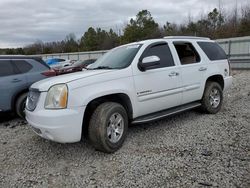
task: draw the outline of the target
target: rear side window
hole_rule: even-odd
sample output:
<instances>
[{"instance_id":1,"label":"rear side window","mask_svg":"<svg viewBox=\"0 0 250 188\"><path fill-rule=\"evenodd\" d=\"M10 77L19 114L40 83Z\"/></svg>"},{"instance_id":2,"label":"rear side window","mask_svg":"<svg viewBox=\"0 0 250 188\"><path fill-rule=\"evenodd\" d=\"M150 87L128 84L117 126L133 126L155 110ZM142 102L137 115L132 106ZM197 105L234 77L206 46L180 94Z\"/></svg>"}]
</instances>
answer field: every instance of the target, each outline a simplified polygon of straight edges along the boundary
<instances>
[{"instance_id":1,"label":"rear side window","mask_svg":"<svg viewBox=\"0 0 250 188\"><path fill-rule=\"evenodd\" d=\"M179 57L180 61L182 65L191 64L200 62L200 57L199 55L192 44L187 42L183 42L177 41L179 42L174 42L174 45Z\"/></svg>"},{"instance_id":2,"label":"rear side window","mask_svg":"<svg viewBox=\"0 0 250 188\"><path fill-rule=\"evenodd\" d=\"M153 69L167 67L173 66L175 65L174 62L171 52L167 43L162 43L154 45L147 49L146 50L143 54L141 59L146 58L144 57L154 56L158 56L160 59L160 64L151 68L151 67L147 69Z\"/></svg>"},{"instance_id":3,"label":"rear side window","mask_svg":"<svg viewBox=\"0 0 250 188\"><path fill-rule=\"evenodd\" d=\"M207 56L211 61L227 59L227 56L223 49L216 43L214 42L197 42L198 44L205 53Z\"/></svg>"},{"instance_id":4,"label":"rear side window","mask_svg":"<svg viewBox=\"0 0 250 188\"><path fill-rule=\"evenodd\" d=\"M30 71L33 67L33 66L29 64L29 63L24 60L13 60L13 61L15 65L18 69L20 72L21 73L26 73Z\"/></svg>"},{"instance_id":5,"label":"rear side window","mask_svg":"<svg viewBox=\"0 0 250 188\"><path fill-rule=\"evenodd\" d=\"M15 74L14 68L10 60L0 60L0 77L8 76L11 75Z\"/></svg>"}]
</instances>

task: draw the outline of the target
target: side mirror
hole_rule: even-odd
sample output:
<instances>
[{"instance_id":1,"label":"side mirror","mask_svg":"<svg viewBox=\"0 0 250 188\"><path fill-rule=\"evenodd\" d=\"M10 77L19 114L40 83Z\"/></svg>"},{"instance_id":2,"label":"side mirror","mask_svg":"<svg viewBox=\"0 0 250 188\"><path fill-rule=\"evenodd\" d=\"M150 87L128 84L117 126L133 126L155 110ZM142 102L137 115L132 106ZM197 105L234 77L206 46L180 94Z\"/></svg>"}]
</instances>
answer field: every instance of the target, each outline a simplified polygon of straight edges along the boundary
<instances>
[{"instance_id":1,"label":"side mirror","mask_svg":"<svg viewBox=\"0 0 250 188\"><path fill-rule=\"evenodd\" d=\"M160 64L160 58L157 56L149 56L144 58L143 58L141 62L139 64L141 70L144 71L149 67L155 66Z\"/></svg>"}]
</instances>

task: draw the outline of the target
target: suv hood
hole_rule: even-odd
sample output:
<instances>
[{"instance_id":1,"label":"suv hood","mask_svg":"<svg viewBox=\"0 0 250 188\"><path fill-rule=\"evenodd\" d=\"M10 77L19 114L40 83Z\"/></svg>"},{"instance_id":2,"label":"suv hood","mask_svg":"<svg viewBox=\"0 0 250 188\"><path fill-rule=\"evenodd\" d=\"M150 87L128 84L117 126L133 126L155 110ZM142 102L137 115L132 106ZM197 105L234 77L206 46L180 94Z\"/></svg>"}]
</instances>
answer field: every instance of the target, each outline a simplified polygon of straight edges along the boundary
<instances>
[{"instance_id":1,"label":"suv hood","mask_svg":"<svg viewBox=\"0 0 250 188\"><path fill-rule=\"evenodd\" d=\"M91 70L87 71L84 71L75 73L67 74L50 78L42 80L33 84L30 88L37 89L42 92L44 91L48 91L51 86L58 84L67 83L80 79L91 77L98 75L100 75L115 71L116 70Z\"/></svg>"}]
</instances>

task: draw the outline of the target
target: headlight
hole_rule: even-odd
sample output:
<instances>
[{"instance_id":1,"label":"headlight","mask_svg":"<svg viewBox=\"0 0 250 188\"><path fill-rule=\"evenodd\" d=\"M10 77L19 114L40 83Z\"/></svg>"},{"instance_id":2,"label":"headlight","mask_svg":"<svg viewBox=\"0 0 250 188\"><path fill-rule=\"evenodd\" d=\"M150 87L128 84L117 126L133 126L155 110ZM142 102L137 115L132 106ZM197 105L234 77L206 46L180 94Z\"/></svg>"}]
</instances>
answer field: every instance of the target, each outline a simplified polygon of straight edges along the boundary
<instances>
[{"instance_id":1,"label":"headlight","mask_svg":"<svg viewBox=\"0 0 250 188\"><path fill-rule=\"evenodd\" d=\"M48 92L46 97L45 106L46 109L63 109L67 107L68 93L68 89L66 84L59 84L51 87Z\"/></svg>"}]
</instances>

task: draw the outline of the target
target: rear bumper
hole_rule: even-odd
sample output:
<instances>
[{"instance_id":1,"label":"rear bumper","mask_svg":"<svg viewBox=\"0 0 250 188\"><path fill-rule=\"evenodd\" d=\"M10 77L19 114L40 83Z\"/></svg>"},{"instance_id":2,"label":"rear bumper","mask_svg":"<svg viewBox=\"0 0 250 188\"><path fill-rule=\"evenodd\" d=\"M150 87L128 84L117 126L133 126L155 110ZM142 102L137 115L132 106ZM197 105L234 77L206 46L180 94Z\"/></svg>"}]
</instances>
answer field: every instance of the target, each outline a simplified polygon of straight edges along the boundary
<instances>
[{"instance_id":1,"label":"rear bumper","mask_svg":"<svg viewBox=\"0 0 250 188\"><path fill-rule=\"evenodd\" d=\"M227 76L229 77L225 77L224 80L224 91L226 91L230 88L232 84L233 78L232 76Z\"/></svg>"},{"instance_id":2,"label":"rear bumper","mask_svg":"<svg viewBox=\"0 0 250 188\"><path fill-rule=\"evenodd\" d=\"M76 108L57 110L42 110L31 112L27 110L26 111L26 119L33 129L35 133L44 138L50 140L61 143L70 143L77 142L81 140L82 130L82 124L85 107L74 107Z\"/></svg>"}]
</instances>

